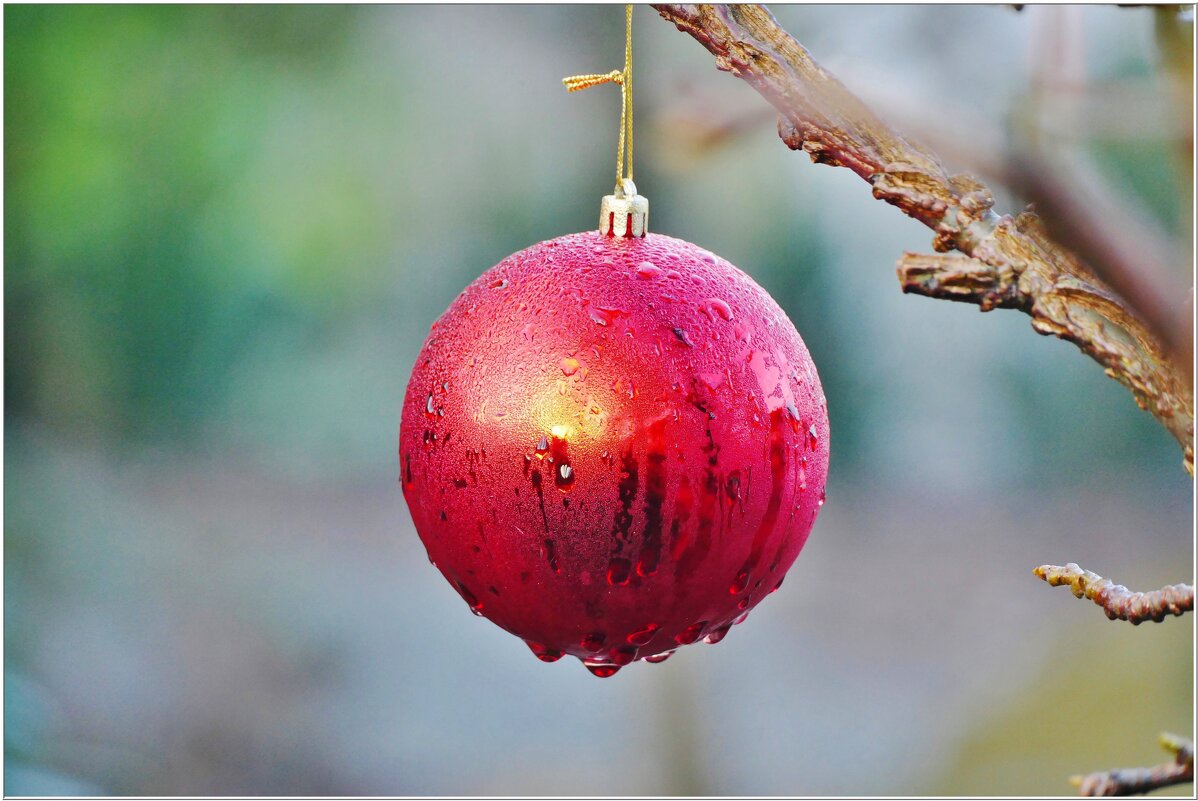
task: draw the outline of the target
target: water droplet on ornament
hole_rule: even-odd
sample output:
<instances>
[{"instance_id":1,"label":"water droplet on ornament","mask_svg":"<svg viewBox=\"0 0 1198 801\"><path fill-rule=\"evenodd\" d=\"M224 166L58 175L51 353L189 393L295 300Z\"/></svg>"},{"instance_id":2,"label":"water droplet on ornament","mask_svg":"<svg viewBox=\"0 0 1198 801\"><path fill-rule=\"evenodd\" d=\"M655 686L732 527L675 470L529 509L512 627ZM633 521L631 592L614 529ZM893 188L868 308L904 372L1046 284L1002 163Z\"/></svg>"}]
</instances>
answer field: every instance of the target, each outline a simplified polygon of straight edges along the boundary
<instances>
[{"instance_id":1,"label":"water droplet on ornament","mask_svg":"<svg viewBox=\"0 0 1198 801\"><path fill-rule=\"evenodd\" d=\"M556 557L554 540L545 539L542 545L542 554L546 560L551 570L555 573L560 572L560 568Z\"/></svg>"},{"instance_id":2,"label":"water droplet on ornament","mask_svg":"<svg viewBox=\"0 0 1198 801\"><path fill-rule=\"evenodd\" d=\"M725 485L727 503L730 507L736 504L741 498L740 487L741 483L740 472L737 470L731 473L726 480L726 487ZM740 591L736 590L733 594Z\"/></svg>"},{"instance_id":3,"label":"water droplet on ornament","mask_svg":"<svg viewBox=\"0 0 1198 801\"><path fill-rule=\"evenodd\" d=\"M536 454L537 458L542 459L547 455L549 448L549 442L547 437L543 435L536 446Z\"/></svg>"},{"instance_id":4,"label":"water droplet on ornament","mask_svg":"<svg viewBox=\"0 0 1198 801\"><path fill-rule=\"evenodd\" d=\"M557 661L564 655L562 651L556 649L552 649L531 641L525 641L530 649L538 659L544 662L551 663Z\"/></svg>"},{"instance_id":5,"label":"water droplet on ornament","mask_svg":"<svg viewBox=\"0 0 1198 801\"><path fill-rule=\"evenodd\" d=\"M818 507L822 507L826 501L826 492L822 490L818 502Z\"/></svg>"},{"instance_id":6,"label":"water droplet on ornament","mask_svg":"<svg viewBox=\"0 0 1198 801\"><path fill-rule=\"evenodd\" d=\"M601 632L592 632L583 637L580 644L583 649L590 652L595 652L602 648L606 640L605 634Z\"/></svg>"},{"instance_id":7,"label":"water droplet on ornament","mask_svg":"<svg viewBox=\"0 0 1198 801\"><path fill-rule=\"evenodd\" d=\"M689 347L694 347L694 344L685 330L679 327L676 327L672 329L675 337L684 344Z\"/></svg>"},{"instance_id":8,"label":"water droplet on ornament","mask_svg":"<svg viewBox=\"0 0 1198 801\"><path fill-rule=\"evenodd\" d=\"M560 365L562 372L567 376L572 376L579 370L580 364L577 360L571 357L566 357L561 360Z\"/></svg>"},{"instance_id":9,"label":"water droplet on ornament","mask_svg":"<svg viewBox=\"0 0 1198 801\"><path fill-rule=\"evenodd\" d=\"M770 595L775 592L782 586L784 578L778 581L770 591Z\"/></svg>"},{"instance_id":10,"label":"water droplet on ornament","mask_svg":"<svg viewBox=\"0 0 1198 801\"><path fill-rule=\"evenodd\" d=\"M632 633L626 638L629 643L635 646L644 646L649 642L660 628L659 624L651 623L642 629Z\"/></svg>"},{"instance_id":11,"label":"water droplet on ornament","mask_svg":"<svg viewBox=\"0 0 1198 801\"><path fill-rule=\"evenodd\" d=\"M745 611L733 620L733 625L737 625L742 623L747 619L749 615L749 611Z\"/></svg>"},{"instance_id":12,"label":"water droplet on ornament","mask_svg":"<svg viewBox=\"0 0 1198 801\"><path fill-rule=\"evenodd\" d=\"M607 580L610 585L615 586L625 586L629 583L631 572L631 563L625 558L615 557L610 560L607 575Z\"/></svg>"},{"instance_id":13,"label":"water droplet on ornament","mask_svg":"<svg viewBox=\"0 0 1198 801\"><path fill-rule=\"evenodd\" d=\"M571 465L566 463L562 463L557 466L555 473L555 483L558 489L564 492L571 489L575 480L575 473Z\"/></svg>"},{"instance_id":14,"label":"water droplet on ornament","mask_svg":"<svg viewBox=\"0 0 1198 801\"><path fill-rule=\"evenodd\" d=\"M606 327L611 325L619 317L628 313L620 309L600 307L592 307L588 313L589 317L593 322Z\"/></svg>"},{"instance_id":15,"label":"water droplet on ornament","mask_svg":"<svg viewBox=\"0 0 1198 801\"><path fill-rule=\"evenodd\" d=\"M808 436L808 448L813 451L816 447L818 442L818 437L815 425L812 424L807 432Z\"/></svg>"},{"instance_id":16,"label":"water droplet on ornament","mask_svg":"<svg viewBox=\"0 0 1198 801\"><path fill-rule=\"evenodd\" d=\"M455 585L459 593L468 604L472 612L476 615L481 615L483 607L483 603L460 581L455 581Z\"/></svg>"},{"instance_id":17,"label":"water droplet on ornament","mask_svg":"<svg viewBox=\"0 0 1198 801\"><path fill-rule=\"evenodd\" d=\"M607 678L616 674L620 668L619 666L605 663L592 663L584 660L585 667L594 675L601 678Z\"/></svg>"},{"instance_id":18,"label":"water droplet on ornament","mask_svg":"<svg viewBox=\"0 0 1198 801\"><path fill-rule=\"evenodd\" d=\"M650 261L643 261L638 266L636 270L637 277L643 280L652 280L658 278L663 271Z\"/></svg>"},{"instance_id":19,"label":"water droplet on ornament","mask_svg":"<svg viewBox=\"0 0 1198 801\"><path fill-rule=\"evenodd\" d=\"M799 422L800 424L800 416L797 408L794 403L788 402L785 406L787 413L790 418L792 426L797 433Z\"/></svg>"},{"instance_id":20,"label":"water droplet on ornament","mask_svg":"<svg viewBox=\"0 0 1198 801\"><path fill-rule=\"evenodd\" d=\"M704 620L692 624L688 626L674 638L676 642L682 645L692 644L698 640L704 629L708 625L708 621Z\"/></svg>"},{"instance_id":21,"label":"water droplet on ornament","mask_svg":"<svg viewBox=\"0 0 1198 801\"><path fill-rule=\"evenodd\" d=\"M509 281L505 278L498 278L491 281L488 288L495 289L506 289L509 285Z\"/></svg>"},{"instance_id":22,"label":"water droplet on ornament","mask_svg":"<svg viewBox=\"0 0 1198 801\"><path fill-rule=\"evenodd\" d=\"M721 299L716 298L712 298L705 301L701 304L700 308L708 317L714 321L717 317L725 321L730 321L734 318L730 305Z\"/></svg>"},{"instance_id":23,"label":"water droplet on ornament","mask_svg":"<svg viewBox=\"0 0 1198 801\"><path fill-rule=\"evenodd\" d=\"M714 630L706 636L704 638L704 642L711 644L717 644L725 638L732 624L724 624Z\"/></svg>"},{"instance_id":24,"label":"water droplet on ornament","mask_svg":"<svg viewBox=\"0 0 1198 801\"><path fill-rule=\"evenodd\" d=\"M643 578L651 576L656 574L660 558L660 547L658 543L644 545L636 566L636 574Z\"/></svg>"},{"instance_id":25,"label":"water droplet on ornament","mask_svg":"<svg viewBox=\"0 0 1198 801\"><path fill-rule=\"evenodd\" d=\"M744 610L748 608L749 602L749 597L745 597L739 600L737 606L738 610Z\"/></svg>"},{"instance_id":26,"label":"water droplet on ornament","mask_svg":"<svg viewBox=\"0 0 1198 801\"><path fill-rule=\"evenodd\" d=\"M619 646L609 651L609 658L617 666L625 666L635 660L637 653L637 648L630 646Z\"/></svg>"},{"instance_id":27,"label":"water droplet on ornament","mask_svg":"<svg viewBox=\"0 0 1198 801\"><path fill-rule=\"evenodd\" d=\"M644 661L654 664L663 662L673 655L673 651L668 651L661 654L645 657L644 656Z\"/></svg>"}]
</instances>

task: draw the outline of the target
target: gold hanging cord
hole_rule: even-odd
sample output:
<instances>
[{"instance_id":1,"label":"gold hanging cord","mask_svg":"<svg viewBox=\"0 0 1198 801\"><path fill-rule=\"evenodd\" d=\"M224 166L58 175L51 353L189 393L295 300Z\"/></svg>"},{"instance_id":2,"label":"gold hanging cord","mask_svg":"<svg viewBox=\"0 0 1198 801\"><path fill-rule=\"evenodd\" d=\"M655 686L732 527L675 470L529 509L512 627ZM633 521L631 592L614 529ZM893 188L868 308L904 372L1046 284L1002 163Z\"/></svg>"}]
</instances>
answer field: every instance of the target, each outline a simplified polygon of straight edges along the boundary
<instances>
[{"instance_id":1,"label":"gold hanging cord","mask_svg":"<svg viewBox=\"0 0 1198 801\"><path fill-rule=\"evenodd\" d=\"M616 83L622 87L622 100L621 123L617 156L616 186L621 186L623 180L633 180L633 110L632 87L632 17L633 7L630 3L626 8L626 33L625 64L622 71L614 70L605 74L590 74L573 76L562 79L569 93L608 83Z\"/></svg>"}]
</instances>

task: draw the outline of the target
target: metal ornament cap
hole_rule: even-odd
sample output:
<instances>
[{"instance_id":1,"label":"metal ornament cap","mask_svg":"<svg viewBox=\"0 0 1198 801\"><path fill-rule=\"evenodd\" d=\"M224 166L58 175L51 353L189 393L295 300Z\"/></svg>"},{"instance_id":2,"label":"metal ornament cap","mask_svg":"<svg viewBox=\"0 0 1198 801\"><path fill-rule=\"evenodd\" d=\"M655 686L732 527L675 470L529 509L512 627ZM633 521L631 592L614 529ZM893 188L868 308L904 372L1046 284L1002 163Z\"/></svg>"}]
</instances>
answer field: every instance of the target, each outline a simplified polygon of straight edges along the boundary
<instances>
[{"instance_id":1,"label":"metal ornament cap","mask_svg":"<svg viewBox=\"0 0 1198 801\"><path fill-rule=\"evenodd\" d=\"M636 187L631 179L624 178L615 186L615 194L602 197L601 204L599 230L602 235L607 236L643 238L647 234L648 199L638 194Z\"/></svg>"}]
</instances>

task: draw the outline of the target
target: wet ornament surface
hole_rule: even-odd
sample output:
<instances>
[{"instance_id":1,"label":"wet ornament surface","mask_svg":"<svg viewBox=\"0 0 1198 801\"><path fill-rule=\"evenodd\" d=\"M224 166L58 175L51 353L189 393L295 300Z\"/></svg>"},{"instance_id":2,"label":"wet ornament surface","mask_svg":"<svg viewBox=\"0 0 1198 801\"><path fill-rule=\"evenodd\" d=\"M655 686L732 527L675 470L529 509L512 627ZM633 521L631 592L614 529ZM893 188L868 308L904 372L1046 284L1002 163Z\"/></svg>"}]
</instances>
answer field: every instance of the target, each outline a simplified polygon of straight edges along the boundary
<instances>
[{"instance_id":1,"label":"wet ornament surface","mask_svg":"<svg viewBox=\"0 0 1198 801\"><path fill-rule=\"evenodd\" d=\"M661 662L682 645L718 642L779 584L801 550L824 502L829 449L826 403L811 356L790 320L767 293L735 266L692 244L670 237L616 238L589 231L544 242L512 255L474 280L434 325L414 367L405 396L399 442L400 480L410 512L430 558L472 610L526 641L536 658L549 662L570 654L604 678L635 660Z\"/></svg>"}]
</instances>

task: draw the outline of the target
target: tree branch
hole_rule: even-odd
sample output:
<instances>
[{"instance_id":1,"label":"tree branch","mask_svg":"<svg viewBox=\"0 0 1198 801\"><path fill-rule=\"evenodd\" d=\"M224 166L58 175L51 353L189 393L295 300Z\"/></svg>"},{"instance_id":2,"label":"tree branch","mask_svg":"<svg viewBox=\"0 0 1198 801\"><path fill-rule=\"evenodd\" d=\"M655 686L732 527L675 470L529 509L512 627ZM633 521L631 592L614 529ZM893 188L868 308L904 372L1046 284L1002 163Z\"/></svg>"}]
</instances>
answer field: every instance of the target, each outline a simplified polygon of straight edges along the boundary
<instances>
[{"instance_id":1,"label":"tree branch","mask_svg":"<svg viewBox=\"0 0 1198 801\"><path fill-rule=\"evenodd\" d=\"M1161 746L1176 755L1173 761L1146 768L1119 769L1071 777L1070 782L1077 787L1081 796L1122 796L1145 793L1162 788L1193 781L1194 757L1194 743L1188 739L1165 733L1160 736Z\"/></svg>"},{"instance_id":2,"label":"tree branch","mask_svg":"<svg viewBox=\"0 0 1198 801\"><path fill-rule=\"evenodd\" d=\"M1146 620L1160 622L1168 615L1179 616L1194 609L1194 586L1185 584L1177 584L1149 592L1134 592L1073 563L1063 566L1043 565L1036 568L1033 573L1051 586L1068 585L1076 597L1089 599L1103 608L1110 619L1122 619L1137 625Z\"/></svg>"},{"instance_id":3,"label":"tree branch","mask_svg":"<svg viewBox=\"0 0 1198 801\"><path fill-rule=\"evenodd\" d=\"M1018 290L1012 275L1001 276L991 267L973 258L959 254L922 254L907 252L899 260L897 271L904 292L935 298L978 304L984 312L996 308L1014 308L1028 310L1027 300Z\"/></svg>"},{"instance_id":4,"label":"tree branch","mask_svg":"<svg viewBox=\"0 0 1198 801\"><path fill-rule=\"evenodd\" d=\"M1182 445L1186 470L1193 474L1193 389L1186 370L1168 357L1165 343L1184 341L1186 334L1152 329L1163 315L1145 314L1116 293L1076 257L1049 239L1035 214L997 215L989 189L976 179L965 174L949 175L935 155L892 130L820 65L761 5L654 5L661 16L695 38L715 56L717 67L745 80L779 111L779 135L790 148L808 153L813 161L848 168L871 184L874 194L935 231L933 249L943 254L954 250L968 258L907 255L899 262L899 281L905 292L978 303L982 309L1017 308L1031 315L1033 330L1071 341L1129 389L1140 406L1150 411ZM1142 298L1178 297L1174 286L1137 293ZM1117 285L1159 278L1155 271L1146 276L1126 275ZM1113 260L1113 269L1127 270L1123 260Z\"/></svg>"}]
</instances>

